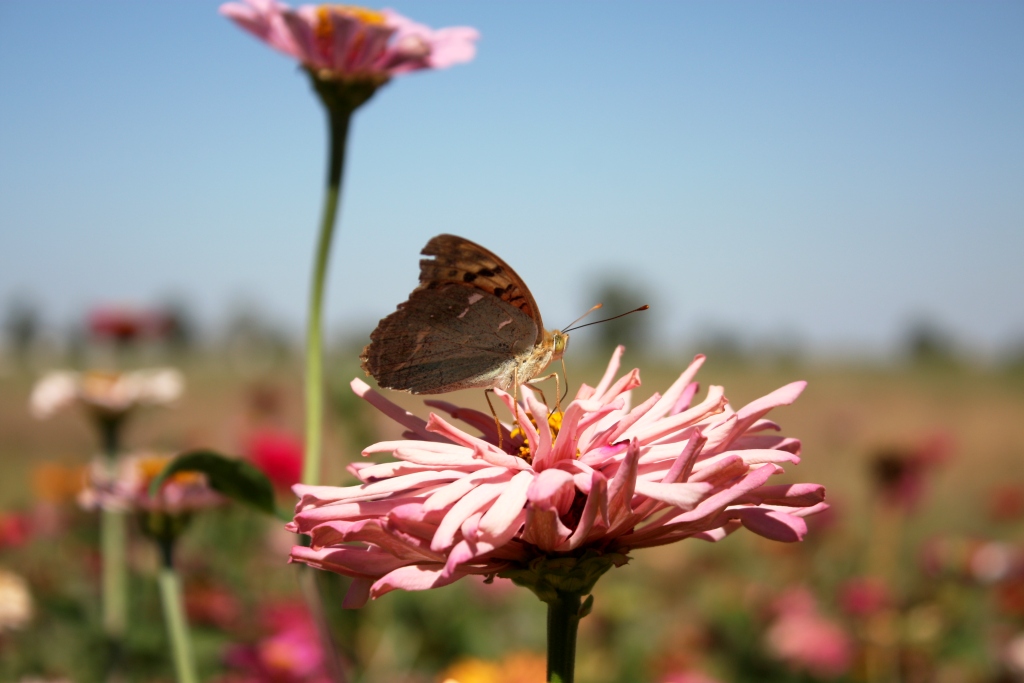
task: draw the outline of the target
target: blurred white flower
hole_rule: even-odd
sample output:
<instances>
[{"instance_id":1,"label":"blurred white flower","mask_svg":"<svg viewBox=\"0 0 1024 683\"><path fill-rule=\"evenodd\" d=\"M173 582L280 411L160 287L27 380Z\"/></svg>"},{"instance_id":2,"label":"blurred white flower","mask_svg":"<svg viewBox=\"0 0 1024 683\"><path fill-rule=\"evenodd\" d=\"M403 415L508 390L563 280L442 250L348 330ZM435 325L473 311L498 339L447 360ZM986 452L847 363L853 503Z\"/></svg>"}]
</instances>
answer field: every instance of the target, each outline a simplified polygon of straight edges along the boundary
<instances>
[{"instance_id":1,"label":"blurred white flower","mask_svg":"<svg viewBox=\"0 0 1024 683\"><path fill-rule=\"evenodd\" d=\"M0 632L21 629L30 622L34 614L34 603L27 583L24 578L17 574L0 569Z\"/></svg>"},{"instance_id":2,"label":"blurred white flower","mask_svg":"<svg viewBox=\"0 0 1024 683\"><path fill-rule=\"evenodd\" d=\"M178 370L171 368L155 368L126 372L89 371L85 372L55 371L44 376L35 385L30 400L31 411L36 418L43 419L76 402L102 417L111 418L120 417L139 405L160 405L174 402L184 391L184 378Z\"/></svg>"}]
</instances>

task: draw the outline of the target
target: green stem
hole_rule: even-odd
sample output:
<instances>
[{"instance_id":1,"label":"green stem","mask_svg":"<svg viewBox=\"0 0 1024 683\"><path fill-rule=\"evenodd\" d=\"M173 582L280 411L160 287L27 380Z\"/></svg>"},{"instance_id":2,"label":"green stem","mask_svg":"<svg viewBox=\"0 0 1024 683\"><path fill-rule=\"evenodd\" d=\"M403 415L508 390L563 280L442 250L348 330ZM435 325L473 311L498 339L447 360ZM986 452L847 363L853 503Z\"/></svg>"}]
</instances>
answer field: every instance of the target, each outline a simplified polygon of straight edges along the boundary
<instances>
[{"instance_id":1,"label":"green stem","mask_svg":"<svg viewBox=\"0 0 1024 683\"><path fill-rule=\"evenodd\" d=\"M127 520L124 511L103 509L101 513L102 595L102 615L104 632L116 650L124 635L127 625ZM99 420L100 436L108 479L113 480L117 475L117 459L120 449L120 436L122 419L106 417Z\"/></svg>"},{"instance_id":2,"label":"green stem","mask_svg":"<svg viewBox=\"0 0 1024 683\"><path fill-rule=\"evenodd\" d=\"M302 480L304 484L315 485L319 484L321 469L323 409L323 376L322 311L324 287L331 244L339 202L349 121L352 113L349 109L328 107L330 146L326 191L318 241L315 256L307 331L305 392L306 410L305 453Z\"/></svg>"},{"instance_id":3,"label":"green stem","mask_svg":"<svg viewBox=\"0 0 1024 683\"><path fill-rule=\"evenodd\" d=\"M104 631L111 641L120 641L123 637L127 623L127 589L126 553L127 547L127 521L124 511L103 509L101 513L102 590L102 610Z\"/></svg>"},{"instance_id":4,"label":"green stem","mask_svg":"<svg viewBox=\"0 0 1024 683\"><path fill-rule=\"evenodd\" d=\"M159 584L162 604L167 628L170 638L177 683L198 683L191 643L184 607L180 581L174 569L172 555L173 541L167 540L160 543L163 559L163 564L159 576Z\"/></svg>"},{"instance_id":5,"label":"green stem","mask_svg":"<svg viewBox=\"0 0 1024 683\"><path fill-rule=\"evenodd\" d=\"M556 599L548 604L547 625L548 629L547 668L547 682L552 683L573 683L577 636L582 600L581 594L558 591Z\"/></svg>"}]
</instances>

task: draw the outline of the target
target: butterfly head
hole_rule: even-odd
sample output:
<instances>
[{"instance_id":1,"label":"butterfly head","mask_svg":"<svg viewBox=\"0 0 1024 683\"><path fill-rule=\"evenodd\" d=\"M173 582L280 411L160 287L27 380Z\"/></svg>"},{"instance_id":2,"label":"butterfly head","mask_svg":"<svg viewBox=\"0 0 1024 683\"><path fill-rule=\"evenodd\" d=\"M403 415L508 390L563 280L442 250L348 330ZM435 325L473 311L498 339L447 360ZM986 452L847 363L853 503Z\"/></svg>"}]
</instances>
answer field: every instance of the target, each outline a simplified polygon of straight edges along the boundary
<instances>
[{"instance_id":1,"label":"butterfly head","mask_svg":"<svg viewBox=\"0 0 1024 683\"><path fill-rule=\"evenodd\" d=\"M551 333L552 343L552 351L551 360L554 361L562 358L569 340L569 335L554 329Z\"/></svg>"}]
</instances>

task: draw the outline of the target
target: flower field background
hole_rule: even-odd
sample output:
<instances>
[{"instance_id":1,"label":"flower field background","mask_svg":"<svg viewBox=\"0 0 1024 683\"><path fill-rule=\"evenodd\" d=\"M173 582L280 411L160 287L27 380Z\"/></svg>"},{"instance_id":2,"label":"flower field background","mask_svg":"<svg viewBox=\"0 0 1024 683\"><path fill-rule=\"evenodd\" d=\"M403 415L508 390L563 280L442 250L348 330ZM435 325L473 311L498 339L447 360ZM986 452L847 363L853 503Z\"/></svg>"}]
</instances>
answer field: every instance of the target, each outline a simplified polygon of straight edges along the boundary
<instances>
[{"instance_id":1,"label":"flower field background","mask_svg":"<svg viewBox=\"0 0 1024 683\"><path fill-rule=\"evenodd\" d=\"M1019 420L1024 411L1024 374L1009 367L986 368L954 363L827 364L722 357L712 354L700 377L706 382L725 385L731 402L739 406L795 378L807 379L810 387L794 405L774 410L773 418L803 441L803 462L784 479L823 483L831 510L807 521L811 530L805 543L780 544L742 533L714 545L693 541L637 552L627 568L611 573L595 588L594 612L580 624L579 676L583 681L1009 681L1020 675L1020 635L1024 630L1024 480ZM0 488L0 568L23 581L33 608L20 616L9 577L0 582L0 679L16 680L33 675L78 681L102 680L103 641L98 628L98 557L95 515L78 507L80 473L98 447L88 422L75 412L39 423L29 416L27 401L38 372L14 369L0 378L0 450L5 466ZM331 680L294 568L284 563L294 539L280 524L232 503L197 516L178 547L178 562L202 680L275 681ZM435 591L393 592L357 611L339 610L347 579L317 571L337 640L368 681L531 681L543 678L543 604L502 578L489 585L471 578ZM273 477L297 477L300 381L288 360L266 370L238 372L215 357L192 355L180 360L188 389L173 408L139 412L126 429L127 447L175 452L201 446L252 459ZM124 655L133 681L172 680L156 584L157 552L132 528L130 624ZM331 362L325 484L354 483L345 469L364 444L399 437L397 428L351 395L347 380L360 375L351 350ZM681 359L629 358L625 365L639 367L644 385L634 392L637 402L675 378ZM603 357L570 359L570 378L594 384L601 375ZM409 410L427 417L418 398L390 394ZM454 401L487 410L479 392L466 392Z\"/></svg>"}]
</instances>

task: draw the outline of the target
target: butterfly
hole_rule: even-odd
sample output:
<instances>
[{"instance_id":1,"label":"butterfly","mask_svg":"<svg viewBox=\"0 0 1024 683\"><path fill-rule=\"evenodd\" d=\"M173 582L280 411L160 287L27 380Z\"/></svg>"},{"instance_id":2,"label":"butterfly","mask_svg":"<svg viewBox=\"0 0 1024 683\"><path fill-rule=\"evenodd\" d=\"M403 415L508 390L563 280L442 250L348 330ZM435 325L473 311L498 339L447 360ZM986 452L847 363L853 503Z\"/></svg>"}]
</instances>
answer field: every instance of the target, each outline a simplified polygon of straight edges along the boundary
<instances>
[{"instance_id":1,"label":"butterfly","mask_svg":"<svg viewBox=\"0 0 1024 683\"><path fill-rule=\"evenodd\" d=\"M519 275L498 256L472 241L444 233L431 239L420 253L429 257L420 261L420 284L396 310L379 322L361 356L362 367L381 387L419 394L435 394L470 388L498 388L508 391L537 377L551 362L561 358L568 342L568 334L544 329L536 301Z\"/></svg>"}]
</instances>

